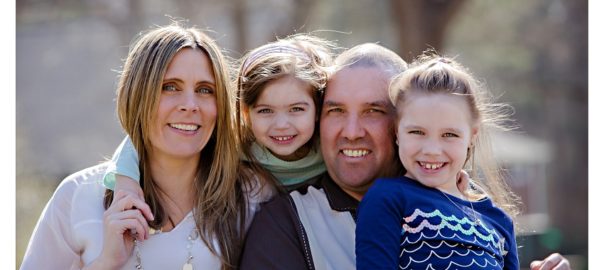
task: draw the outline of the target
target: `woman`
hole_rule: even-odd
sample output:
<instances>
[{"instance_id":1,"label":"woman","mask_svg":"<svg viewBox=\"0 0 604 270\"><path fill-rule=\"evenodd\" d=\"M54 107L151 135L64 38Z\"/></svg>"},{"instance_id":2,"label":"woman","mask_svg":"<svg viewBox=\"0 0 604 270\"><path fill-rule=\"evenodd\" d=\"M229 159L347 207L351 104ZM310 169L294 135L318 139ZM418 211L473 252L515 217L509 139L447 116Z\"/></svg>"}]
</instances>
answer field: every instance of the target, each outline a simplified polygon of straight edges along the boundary
<instances>
[{"instance_id":1,"label":"woman","mask_svg":"<svg viewBox=\"0 0 604 270\"><path fill-rule=\"evenodd\" d=\"M245 230L260 200L266 198L260 187L264 185L251 177L251 173L239 166L236 136L234 132L232 93L224 58L214 41L196 29L172 25L153 30L142 36L130 50L118 86L117 106L120 123L133 142L140 158L140 172L144 201L132 194L121 192L114 194L103 187L102 177L107 165L103 164L89 168L67 177L59 186L43 212L30 241L21 269L194 269L232 269L237 262Z\"/></svg>"}]
</instances>

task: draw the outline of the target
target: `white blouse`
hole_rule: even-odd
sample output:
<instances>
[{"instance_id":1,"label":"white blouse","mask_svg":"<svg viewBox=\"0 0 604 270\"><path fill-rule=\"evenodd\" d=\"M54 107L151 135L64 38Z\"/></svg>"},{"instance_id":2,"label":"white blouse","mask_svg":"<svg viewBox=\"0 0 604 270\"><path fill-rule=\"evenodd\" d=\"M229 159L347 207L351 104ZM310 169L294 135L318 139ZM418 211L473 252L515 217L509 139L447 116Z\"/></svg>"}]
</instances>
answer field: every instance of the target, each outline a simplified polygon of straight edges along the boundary
<instances>
[{"instance_id":1,"label":"white blouse","mask_svg":"<svg viewBox=\"0 0 604 270\"><path fill-rule=\"evenodd\" d=\"M79 171L63 180L46 206L34 230L20 269L81 269L84 265L88 265L100 255L103 245L103 214L105 210L103 203L105 188L102 183L102 179L107 167L106 163ZM195 222L191 211L173 230L153 235L139 243L139 247L142 265L145 270L160 269L181 269L186 262L188 255L187 246L189 242L188 238L195 226ZM220 259L212 254L199 237L193 242L191 253L194 257L191 262L196 269L221 269ZM248 228L254 214L258 211L260 202L266 201L273 193L266 188L262 190L256 189L252 192L248 192L249 206L246 224ZM136 256L135 251L122 269L136 269Z\"/></svg>"}]
</instances>

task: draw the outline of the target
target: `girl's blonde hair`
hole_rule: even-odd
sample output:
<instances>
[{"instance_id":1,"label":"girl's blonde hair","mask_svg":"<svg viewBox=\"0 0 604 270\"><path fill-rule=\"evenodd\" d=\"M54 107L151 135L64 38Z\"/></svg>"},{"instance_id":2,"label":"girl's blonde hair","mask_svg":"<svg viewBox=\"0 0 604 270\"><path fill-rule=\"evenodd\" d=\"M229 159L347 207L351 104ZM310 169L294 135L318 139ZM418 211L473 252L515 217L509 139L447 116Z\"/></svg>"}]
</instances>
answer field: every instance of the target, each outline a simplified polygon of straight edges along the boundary
<instances>
[{"instance_id":1,"label":"girl's blonde hair","mask_svg":"<svg viewBox=\"0 0 604 270\"><path fill-rule=\"evenodd\" d=\"M518 213L518 197L511 192L493 155L489 133L490 129L499 129L508 130L506 123L509 119L511 108L508 104L494 103L489 95L472 76L468 70L450 58L441 57L433 51L426 51L413 62L408 70L396 77L391 83L389 90L391 101L397 108L397 119L400 119L402 109L411 94L416 93L439 94L449 94L463 97L467 101L473 121L478 124L478 135L473 144L470 145L464 166L473 180L483 176L479 181L471 181L472 190L467 194L473 199L478 199L485 195L489 196L496 204L514 218Z\"/></svg>"},{"instance_id":2,"label":"girl's blonde hair","mask_svg":"<svg viewBox=\"0 0 604 270\"><path fill-rule=\"evenodd\" d=\"M318 115L322 96L327 80L329 69L332 64L332 49L336 47L331 41L307 34L296 34L261 46L249 52L242 58L236 82L237 88L237 97L236 101L238 130L242 145L243 154L250 163L252 169L268 179L274 179L269 173L259 166L251 152L251 146L255 140L248 115L249 109L256 104L260 96L268 84L281 78L290 76L309 85L313 101L316 109L315 114ZM318 141L318 124L316 124L312 138L304 145L316 150Z\"/></svg>"},{"instance_id":3,"label":"girl's blonde hair","mask_svg":"<svg viewBox=\"0 0 604 270\"><path fill-rule=\"evenodd\" d=\"M167 219L161 198L159 188L154 182L151 174L149 159L151 144L149 137L159 103L163 78L169 64L175 55L184 48L191 48L201 51L209 57L215 78L217 113L216 125L210 139L201 152L195 182L194 217L202 240L213 254L221 258L223 264L222 269L234 269L239 256L245 230L245 226L247 203L243 193L246 187L251 184L247 173L241 173L233 115L234 100L226 61L219 48L214 41L200 30L193 28L185 28L175 23L168 26L160 27L140 36L131 48L123 67L117 89L117 109L120 123L131 139L140 159L140 167L141 183L146 201L149 205L155 217L154 221L150 222L151 227L159 228Z\"/></svg>"}]
</instances>

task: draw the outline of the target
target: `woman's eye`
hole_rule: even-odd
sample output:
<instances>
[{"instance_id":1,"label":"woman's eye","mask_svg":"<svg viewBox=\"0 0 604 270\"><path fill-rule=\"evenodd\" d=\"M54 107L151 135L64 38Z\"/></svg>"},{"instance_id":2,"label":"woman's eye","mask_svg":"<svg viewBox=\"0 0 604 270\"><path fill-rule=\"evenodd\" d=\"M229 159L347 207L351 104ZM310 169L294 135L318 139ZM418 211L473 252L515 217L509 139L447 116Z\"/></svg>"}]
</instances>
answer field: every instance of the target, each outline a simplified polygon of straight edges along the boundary
<instances>
[{"instance_id":1,"label":"woman's eye","mask_svg":"<svg viewBox=\"0 0 604 270\"><path fill-rule=\"evenodd\" d=\"M204 94L210 94L214 93L214 90L211 88L207 87L203 87L199 89L198 92Z\"/></svg>"},{"instance_id":2,"label":"woman's eye","mask_svg":"<svg viewBox=\"0 0 604 270\"><path fill-rule=\"evenodd\" d=\"M256 112L262 114L268 113L270 113L273 111L270 109L264 108L266 109L261 109Z\"/></svg>"},{"instance_id":3,"label":"woman's eye","mask_svg":"<svg viewBox=\"0 0 604 270\"><path fill-rule=\"evenodd\" d=\"M457 134L453 133L445 133L444 132L443 137L459 137Z\"/></svg>"},{"instance_id":4,"label":"woman's eye","mask_svg":"<svg viewBox=\"0 0 604 270\"><path fill-rule=\"evenodd\" d=\"M419 130L412 130L408 132L409 134L422 135L425 133Z\"/></svg>"},{"instance_id":5,"label":"woman's eye","mask_svg":"<svg viewBox=\"0 0 604 270\"><path fill-rule=\"evenodd\" d=\"M163 85L162 90L165 91L176 91L177 89L175 85L171 84L165 84L167 85Z\"/></svg>"},{"instance_id":6,"label":"woman's eye","mask_svg":"<svg viewBox=\"0 0 604 270\"><path fill-rule=\"evenodd\" d=\"M305 109L301 107L294 107L290 110L293 112L296 112L305 111Z\"/></svg>"}]
</instances>

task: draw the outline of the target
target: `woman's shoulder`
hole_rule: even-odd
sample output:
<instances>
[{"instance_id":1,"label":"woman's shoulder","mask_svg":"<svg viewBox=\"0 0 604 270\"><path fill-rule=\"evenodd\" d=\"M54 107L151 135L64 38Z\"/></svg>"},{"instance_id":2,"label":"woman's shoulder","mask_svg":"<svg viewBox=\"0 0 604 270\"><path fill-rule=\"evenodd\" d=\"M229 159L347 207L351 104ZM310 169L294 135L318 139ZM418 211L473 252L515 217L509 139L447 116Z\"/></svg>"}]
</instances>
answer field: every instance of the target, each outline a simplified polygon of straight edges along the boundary
<instances>
[{"instance_id":1,"label":"woman's shoulder","mask_svg":"<svg viewBox=\"0 0 604 270\"><path fill-rule=\"evenodd\" d=\"M105 173L109 165L108 161L100 164L83 169L68 176L63 179L59 185L59 188L63 188L63 186L73 187L77 187L83 185L95 184L100 183L102 184L102 178Z\"/></svg>"},{"instance_id":2,"label":"woman's shoulder","mask_svg":"<svg viewBox=\"0 0 604 270\"><path fill-rule=\"evenodd\" d=\"M96 165L86 168L72 174L63 179L55 191L53 196L53 200L60 204L63 203L68 204L72 204L75 199L82 199L88 201L96 197L102 196L104 193L104 187L102 183L102 178L107 168L108 164L106 163Z\"/></svg>"}]
</instances>

